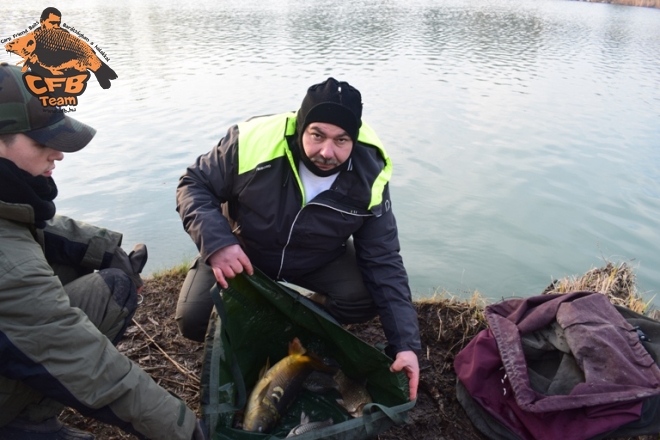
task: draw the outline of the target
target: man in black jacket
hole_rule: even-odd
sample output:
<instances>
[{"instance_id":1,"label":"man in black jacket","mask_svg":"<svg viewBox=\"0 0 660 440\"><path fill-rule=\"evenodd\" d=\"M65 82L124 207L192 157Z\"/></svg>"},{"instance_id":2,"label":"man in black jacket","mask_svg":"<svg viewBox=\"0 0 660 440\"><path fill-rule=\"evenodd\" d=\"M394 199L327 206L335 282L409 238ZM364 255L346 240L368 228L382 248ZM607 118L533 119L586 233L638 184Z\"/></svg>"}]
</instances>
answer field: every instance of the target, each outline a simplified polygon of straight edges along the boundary
<instances>
[{"instance_id":1,"label":"man in black jacket","mask_svg":"<svg viewBox=\"0 0 660 440\"><path fill-rule=\"evenodd\" d=\"M363 322L379 315L389 344L386 351L394 360L392 371L405 371L409 378L411 400L416 397L419 374L417 354L421 349L417 317L412 301L406 272L400 255L397 227L392 211L388 185L392 170L391 162L373 130L361 121L362 105L360 92L348 84L331 78L309 88L298 112L255 118L232 127L218 145L188 168L180 180L177 190L177 208L184 225L200 252L182 287L176 317L183 336L202 341L212 306L208 292L215 282L226 289L227 279L245 271L250 276L255 266L274 279L288 282L315 292L311 297L324 306L333 317L343 324Z\"/></svg>"}]
</instances>

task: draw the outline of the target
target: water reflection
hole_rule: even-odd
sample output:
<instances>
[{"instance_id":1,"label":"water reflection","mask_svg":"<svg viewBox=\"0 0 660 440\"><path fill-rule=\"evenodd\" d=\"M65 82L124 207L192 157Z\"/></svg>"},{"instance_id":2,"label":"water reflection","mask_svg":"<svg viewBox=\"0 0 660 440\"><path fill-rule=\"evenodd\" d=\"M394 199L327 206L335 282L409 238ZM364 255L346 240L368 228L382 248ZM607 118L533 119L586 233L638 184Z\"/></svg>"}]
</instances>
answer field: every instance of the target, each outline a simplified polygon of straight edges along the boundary
<instances>
[{"instance_id":1,"label":"water reflection","mask_svg":"<svg viewBox=\"0 0 660 440\"><path fill-rule=\"evenodd\" d=\"M99 129L92 145L62 162L55 175L60 187L59 211L124 232L127 245L143 240L150 246L149 272L193 258L195 251L174 210L174 187L184 168L218 141L229 125L255 115L297 109L306 88L330 75L350 81L363 92L366 119L377 131L394 161L393 203L400 229L404 258L416 296L430 295L437 287L468 294L477 289L489 297L538 294L553 278L582 273L606 259L636 259L640 288L654 292L660 284L660 274L653 269L660 263L655 247L660 229L660 123L660 10L554 0L473 0L391 0L355 2L332 0L321 5L315 1L116 1L112 3L76 0L61 8L64 18L105 49L119 78L108 91L90 83L75 116ZM14 0L0 4L0 36L10 35L38 18L42 9ZM3 53L0 61L19 61Z\"/></svg>"}]
</instances>

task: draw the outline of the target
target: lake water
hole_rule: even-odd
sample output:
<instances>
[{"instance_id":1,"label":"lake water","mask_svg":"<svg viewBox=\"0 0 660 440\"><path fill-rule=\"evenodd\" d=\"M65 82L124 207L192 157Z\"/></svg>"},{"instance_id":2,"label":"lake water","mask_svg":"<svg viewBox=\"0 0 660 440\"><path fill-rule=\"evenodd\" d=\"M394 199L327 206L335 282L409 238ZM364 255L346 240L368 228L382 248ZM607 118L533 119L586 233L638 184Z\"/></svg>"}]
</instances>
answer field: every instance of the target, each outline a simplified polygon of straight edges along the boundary
<instances>
[{"instance_id":1,"label":"lake water","mask_svg":"<svg viewBox=\"0 0 660 440\"><path fill-rule=\"evenodd\" d=\"M175 211L174 189L183 170L218 141L230 125L253 116L297 109L308 86L332 76L356 86L363 94L365 120L376 129L395 165L391 189L404 259L416 299L442 289L467 297L476 289L489 298L538 295L554 278L581 274L606 262L629 262L635 269L639 289L650 300L660 288L660 10L561 0L365 0L291 1L279 0L111 1L32 2L4 0L0 6L0 38L4 39L37 21L45 5L59 7L65 24L75 27L103 50L119 77L104 91L92 77L73 116L97 128L98 134L88 147L59 163L54 176L60 189L57 212L123 232L125 248L144 241L149 248L148 274L192 259L197 254ZM0 60L16 64L21 58L2 52Z\"/></svg>"}]
</instances>

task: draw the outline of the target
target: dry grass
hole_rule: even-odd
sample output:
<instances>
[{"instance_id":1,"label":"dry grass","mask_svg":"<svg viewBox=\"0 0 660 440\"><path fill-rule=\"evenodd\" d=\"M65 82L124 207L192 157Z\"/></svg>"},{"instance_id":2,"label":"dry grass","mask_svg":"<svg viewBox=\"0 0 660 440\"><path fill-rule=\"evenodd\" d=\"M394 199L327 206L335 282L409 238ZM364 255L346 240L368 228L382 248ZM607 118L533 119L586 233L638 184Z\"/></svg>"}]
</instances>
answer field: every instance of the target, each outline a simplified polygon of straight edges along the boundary
<instances>
[{"instance_id":1,"label":"dry grass","mask_svg":"<svg viewBox=\"0 0 660 440\"><path fill-rule=\"evenodd\" d=\"M606 266L599 268L593 268L580 277L568 277L553 282L546 288L543 294L565 293L577 291L592 291L607 295L610 301L615 305L626 307L640 314L648 313L652 299L646 303L636 290L635 275L631 267L625 262L618 264L607 262Z\"/></svg>"},{"instance_id":2,"label":"dry grass","mask_svg":"<svg viewBox=\"0 0 660 440\"><path fill-rule=\"evenodd\" d=\"M437 341L441 342L453 339L453 345L448 348L449 353L457 354L476 334L487 326L483 311L488 302L477 290L466 300L444 290L434 294L431 298L415 301L418 311L426 307L431 307L436 311L438 319L438 330ZM460 335L460 339L456 339L455 335ZM461 349L456 350L457 346Z\"/></svg>"}]
</instances>

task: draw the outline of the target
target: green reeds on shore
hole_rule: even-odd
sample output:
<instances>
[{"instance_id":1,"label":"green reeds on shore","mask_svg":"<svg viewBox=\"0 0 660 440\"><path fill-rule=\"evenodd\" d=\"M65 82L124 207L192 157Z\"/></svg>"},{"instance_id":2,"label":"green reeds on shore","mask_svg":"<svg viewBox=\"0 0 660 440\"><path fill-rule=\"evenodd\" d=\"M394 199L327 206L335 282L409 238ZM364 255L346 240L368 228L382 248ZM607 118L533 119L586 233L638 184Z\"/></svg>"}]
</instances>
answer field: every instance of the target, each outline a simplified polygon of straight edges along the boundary
<instances>
[{"instance_id":1,"label":"green reeds on shore","mask_svg":"<svg viewBox=\"0 0 660 440\"><path fill-rule=\"evenodd\" d=\"M156 278L154 279L163 278L170 278L179 276L183 275L185 277L191 265L191 261L186 260L173 267L156 271L151 274L146 278Z\"/></svg>"}]
</instances>

